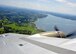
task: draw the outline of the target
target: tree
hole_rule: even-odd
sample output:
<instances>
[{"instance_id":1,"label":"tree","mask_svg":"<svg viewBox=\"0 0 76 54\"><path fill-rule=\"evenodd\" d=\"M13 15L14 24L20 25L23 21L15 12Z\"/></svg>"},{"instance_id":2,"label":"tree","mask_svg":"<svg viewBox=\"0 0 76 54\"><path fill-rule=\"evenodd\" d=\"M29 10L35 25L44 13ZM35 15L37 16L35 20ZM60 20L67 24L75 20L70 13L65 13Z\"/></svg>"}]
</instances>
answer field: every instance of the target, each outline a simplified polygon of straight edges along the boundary
<instances>
[{"instance_id":1,"label":"tree","mask_svg":"<svg viewBox=\"0 0 76 54\"><path fill-rule=\"evenodd\" d=\"M4 29L2 28L0 28L0 34L3 34L4 33Z\"/></svg>"}]
</instances>

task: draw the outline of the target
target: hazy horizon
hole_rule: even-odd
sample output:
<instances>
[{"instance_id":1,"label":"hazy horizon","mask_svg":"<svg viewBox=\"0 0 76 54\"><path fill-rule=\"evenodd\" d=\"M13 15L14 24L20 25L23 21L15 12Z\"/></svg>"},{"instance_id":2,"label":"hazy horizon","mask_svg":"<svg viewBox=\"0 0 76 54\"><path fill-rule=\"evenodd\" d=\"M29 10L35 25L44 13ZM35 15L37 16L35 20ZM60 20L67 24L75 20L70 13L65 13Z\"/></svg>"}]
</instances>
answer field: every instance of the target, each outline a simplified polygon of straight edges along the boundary
<instances>
[{"instance_id":1,"label":"hazy horizon","mask_svg":"<svg viewBox=\"0 0 76 54\"><path fill-rule=\"evenodd\" d=\"M13 6L14 7L25 8L38 10L47 11L53 12L64 13L69 14L76 15L76 0L0 0L0 5Z\"/></svg>"}]
</instances>

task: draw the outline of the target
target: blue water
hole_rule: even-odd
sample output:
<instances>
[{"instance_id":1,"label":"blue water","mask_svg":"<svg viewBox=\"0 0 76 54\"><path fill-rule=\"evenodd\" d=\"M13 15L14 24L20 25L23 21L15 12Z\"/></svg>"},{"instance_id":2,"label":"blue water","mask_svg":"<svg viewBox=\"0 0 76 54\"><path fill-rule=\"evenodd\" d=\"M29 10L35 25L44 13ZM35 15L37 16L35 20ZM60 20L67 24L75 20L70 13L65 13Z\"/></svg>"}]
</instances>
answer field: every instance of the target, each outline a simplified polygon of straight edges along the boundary
<instances>
[{"instance_id":1,"label":"blue water","mask_svg":"<svg viewBox=\"0 0 76 54\"><path fill-rule=\"evenodd\" d=\"M76 30L76 21L71 20L62 18L61 17L57 17L52 15L48 15L48 17L42 18L37 20L35 23L37 27L37 28L42 29L46 31L54 31L54 25L58 25L56 26L62 31L66 33L68 33Z\"/></svg>"}]
</instances>

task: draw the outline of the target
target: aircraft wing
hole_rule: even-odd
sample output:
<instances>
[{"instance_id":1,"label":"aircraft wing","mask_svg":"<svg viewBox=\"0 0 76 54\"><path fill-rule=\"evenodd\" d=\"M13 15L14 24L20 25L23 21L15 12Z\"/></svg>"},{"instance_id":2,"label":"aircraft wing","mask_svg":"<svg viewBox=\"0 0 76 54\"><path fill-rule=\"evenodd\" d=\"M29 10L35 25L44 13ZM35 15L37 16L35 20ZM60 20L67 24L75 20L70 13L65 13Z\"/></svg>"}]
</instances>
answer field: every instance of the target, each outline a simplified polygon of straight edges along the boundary
<instances>
[{"instance_id":1,"label":"aircraft wing","mask_svg":"<svg viewBox=\"0 0 76 54\"><path fill-rule=\"evenodd\" d=\"M40 34L32 35L33 36L19 34L9 33L5 34L0 35L0 54L69 54L67 53L72 54L76 54L76 50L74 45L73 47L75 48L73 49L68 49L67 47L63 47L67 45L66 44L64 44L68 42L69 45L69 42L67 41L70 41L70 39L64 39L58 38L48 37L40 36L38 35ZM39 37L35 37L35 36L39 36ZM75 42L74 43L75 45Z\"/></svg>"}]
</instances>

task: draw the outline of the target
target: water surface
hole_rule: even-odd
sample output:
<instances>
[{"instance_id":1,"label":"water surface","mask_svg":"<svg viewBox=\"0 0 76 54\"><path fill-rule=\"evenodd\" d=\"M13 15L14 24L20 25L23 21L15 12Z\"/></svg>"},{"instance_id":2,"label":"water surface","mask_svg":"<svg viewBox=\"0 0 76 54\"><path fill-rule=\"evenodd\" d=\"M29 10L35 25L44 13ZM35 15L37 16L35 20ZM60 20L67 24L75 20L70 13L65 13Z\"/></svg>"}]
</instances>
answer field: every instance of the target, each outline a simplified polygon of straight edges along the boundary
<instances>
[{"instance_id":1,"label":"water surface","mask_svg":"<svg viewBox=\"0 0 76 54\"><path fill-rule=\"evenodd\" d=\"M36 26L40 29L42 29L46 31L53 31L54 30L54 26L57 25L57 26L60 30L66 32L64 33L68 33L76 30L76 21L71 20L62 18L61 17L57 17L52 15L48 15L48 17L43 18L39 19L35 22Z\"/></svg>"}]
</instances>

